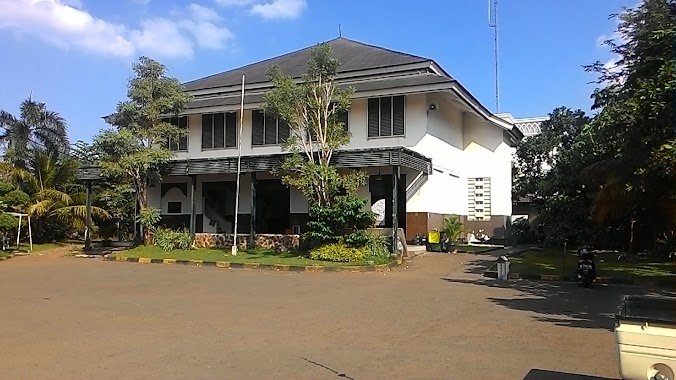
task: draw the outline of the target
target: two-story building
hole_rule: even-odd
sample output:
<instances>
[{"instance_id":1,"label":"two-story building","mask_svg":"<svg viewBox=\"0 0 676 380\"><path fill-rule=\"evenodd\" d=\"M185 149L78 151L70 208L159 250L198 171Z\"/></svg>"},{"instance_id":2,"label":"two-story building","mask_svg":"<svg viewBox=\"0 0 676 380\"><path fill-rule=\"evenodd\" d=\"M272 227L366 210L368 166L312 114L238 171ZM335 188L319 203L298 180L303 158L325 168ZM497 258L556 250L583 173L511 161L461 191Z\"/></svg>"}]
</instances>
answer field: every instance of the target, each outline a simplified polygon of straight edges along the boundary
<instances>
[{"instance_id":1,"label":"two-story building","mask_svg":"<svg viewBox=\"0 0 676 380\"><path fill-rule=\"evenodd\" d=\"M460 215L466 230L483 229L490 235L501 238L508 227L512 211L511 186L511 151L523 135L513 124L491 113L458 82L433 60L370 45L343 38L327 41L340 65L337 80L340 86L352 86L355 90L351 106L342 119L351 136L349 144L336 153L333 163L342 170L363 170L369 174L369 182L358 191L379 215L380 226L388 228L396 224L405 231L407 239L439 226L443 217L450 214ZM238 234L296 234L303 231L308 217L308 203L298 190L286 187L270 172L285 158L282 143L289 134L289 127L283 122L267 116L262 112L263 96L272 86L265 72L275 64L286 74L299 79L306 70L311 47L185 83L185 90L194 97L186 111L171 121L188 129L187 137L170 143L177 155L165 168L161 183L157 183L148 194L150 205L161 209L163 223L175 226L191 226L196 233L233 233L234 212L238 213ZM235 191L239 141L242 153L239 205L235 212ZM242 77L245 76L244 111L240 116ZM243 122L239 137L241 115Z\"/></svg>"}]
</instances>

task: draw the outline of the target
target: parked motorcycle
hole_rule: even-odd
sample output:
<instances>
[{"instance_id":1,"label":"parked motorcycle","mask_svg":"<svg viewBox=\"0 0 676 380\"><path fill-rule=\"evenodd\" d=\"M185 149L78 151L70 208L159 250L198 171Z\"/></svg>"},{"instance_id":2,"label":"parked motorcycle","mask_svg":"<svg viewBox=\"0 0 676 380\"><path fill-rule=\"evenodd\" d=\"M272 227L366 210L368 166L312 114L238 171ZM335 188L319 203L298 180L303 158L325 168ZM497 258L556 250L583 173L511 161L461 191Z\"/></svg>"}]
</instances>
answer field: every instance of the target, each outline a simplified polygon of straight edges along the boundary
<instances>
[{"instance_id":1,"label":"parked motorcycle","mask_svg":"<svg viewBox=\"0 0 676 380\"><path fill-rule=\"evenodd\" d=\"M578 284L588 288L595 280L596 278L596 269L595 265L594 256L588 248L583 248L578 251L577 278Z\"/></svg>"},{"instance_id":2,"label":"parked motorcycle","mask_svg":"<svg viewBox=\"0 0 676 380\"><path fill-rule=\"evenodd\" d=\"M412 241L413 245L427 245L427 236L425 235L416 234Z\"/></svg>"}]
</instances>

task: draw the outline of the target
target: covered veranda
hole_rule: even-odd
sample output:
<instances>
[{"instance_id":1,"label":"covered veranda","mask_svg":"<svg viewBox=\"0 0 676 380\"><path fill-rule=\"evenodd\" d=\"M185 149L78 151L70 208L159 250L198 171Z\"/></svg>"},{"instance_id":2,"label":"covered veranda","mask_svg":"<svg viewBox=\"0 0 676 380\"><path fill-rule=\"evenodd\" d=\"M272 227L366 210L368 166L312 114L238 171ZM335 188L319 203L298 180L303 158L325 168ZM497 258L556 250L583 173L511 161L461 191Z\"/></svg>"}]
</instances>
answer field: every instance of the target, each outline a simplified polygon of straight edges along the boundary
<instances>
[{"instance_id":1,"label":"covered veranda","mask_svg":"<svg viewBox=\"0 0 676 380\"><path fill-rule=\"evenodd\" d=\"M430 159L412 150L401 147L382 148L343 150L335 152L332 162L339 170L364 170L371 174L367 190L372 202L376 197L387 200L384 227L392 227L393 235L406 222L406 172L411 181L418 175L432 175L432 165ZM198 178L216 175L237 175L237 156L216 158L177 160L170 161L162 169L163 182L172 182L171 178L188 178L186 186L189 214L189 231L194 235L202 229L197 216L198 203L203 201L197 191ZM248 197L250 213L248 218L240 219L240 226L242 222L249 224L245 230L251 245L256 241L257 228L262 224L256 219L261 217L257 194L265 191L261 177L269 177L268 173L279 167L287 154L273 154L271 155L258 155L242 156L240 172L242 176L248 176L245 186L240 186L240 193L249 192ZM91 183L101 177L99 170L95 167L82 167L79 173L79 178L87 183L91 189ZM238 233L243 230L241 226Z\"/></svg>"}]
</instances>

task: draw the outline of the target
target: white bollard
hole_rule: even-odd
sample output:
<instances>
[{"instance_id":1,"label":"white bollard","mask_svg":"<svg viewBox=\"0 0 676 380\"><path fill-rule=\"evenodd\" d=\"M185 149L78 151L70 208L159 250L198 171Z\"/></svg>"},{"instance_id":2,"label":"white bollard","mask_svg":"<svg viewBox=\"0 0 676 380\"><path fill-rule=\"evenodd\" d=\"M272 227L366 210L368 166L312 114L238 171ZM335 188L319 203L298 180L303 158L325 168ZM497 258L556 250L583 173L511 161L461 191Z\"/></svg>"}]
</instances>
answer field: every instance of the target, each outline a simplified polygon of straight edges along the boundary
<instances>
[{"instance_id":1,"label":"white bollard","mask_svg":"<svg viewBox=\"0 0 676 380\"><path fill-rule=\"evenodd\" d=\"M503 280L508 280L509 276L509 265L510 263L506 256L503 255L498 258L497 263L497 269L498 279Z\"/></svg>"}]
</instances>

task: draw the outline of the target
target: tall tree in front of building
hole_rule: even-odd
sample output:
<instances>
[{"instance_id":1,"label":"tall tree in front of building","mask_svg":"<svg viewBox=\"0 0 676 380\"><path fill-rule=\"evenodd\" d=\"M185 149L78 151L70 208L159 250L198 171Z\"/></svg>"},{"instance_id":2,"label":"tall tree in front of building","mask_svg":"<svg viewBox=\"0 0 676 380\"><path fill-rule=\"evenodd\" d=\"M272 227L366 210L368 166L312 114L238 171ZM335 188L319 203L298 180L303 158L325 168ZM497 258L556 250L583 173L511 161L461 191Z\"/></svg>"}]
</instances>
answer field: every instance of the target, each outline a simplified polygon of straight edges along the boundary
<instances>
[{"instance_id":1,"label":"tall tree in front of building","mask_svg":"<svg viewBox=\"0 0 676 380\"><path fill-rule=\"evenodd\" d=\"M312 49L307 71L299 84L276 67L272 67L268 73L275 87L265 95L265 112L270 116L277 117L289 125L289 136L285 143L285 149L291 153L282 163L280 173L284 184L298 188L309 201L310 209L308 228L311 235L308 239L317 244L328 243L343 243L350 246L358 246L367 240L363 232L373 221L371 213L362 211L366 201L357 196L356 189L366 181L366 174L360 171L341 173L331 163L335 151L349 142L350 136L339 116L349 108L353 88L340 89L334 81L340 64L332 55L331 47L327 44L320 44Z\"/></svg>"},{"instance_id":2,"label":"tall tree in front of building","mask_svg":"<svg viewBox=\"0 0 676 380\"><path fill-rule=\"evenodd\" d=\"M179 80L166 75L166 67L153 59L142 57L132 67L135 75L129 80L127 100L119 103L115 113L105 120L115 128L103 131L95 138L94 146L99 158L98 164L105 176L113 178L124 178L130 181L135 191L137 201L140 206L141 213L154 212L148 206L148 189L151 183L160 179L159 168L175 154L170 149L169 141L178 141L187 131L164 121L163 118L177 115L185 109L190 99L189 95L185 93ZM147 230L143 239L147 241Z\"/></svg>"}]
</instances>

